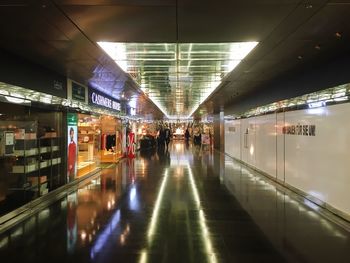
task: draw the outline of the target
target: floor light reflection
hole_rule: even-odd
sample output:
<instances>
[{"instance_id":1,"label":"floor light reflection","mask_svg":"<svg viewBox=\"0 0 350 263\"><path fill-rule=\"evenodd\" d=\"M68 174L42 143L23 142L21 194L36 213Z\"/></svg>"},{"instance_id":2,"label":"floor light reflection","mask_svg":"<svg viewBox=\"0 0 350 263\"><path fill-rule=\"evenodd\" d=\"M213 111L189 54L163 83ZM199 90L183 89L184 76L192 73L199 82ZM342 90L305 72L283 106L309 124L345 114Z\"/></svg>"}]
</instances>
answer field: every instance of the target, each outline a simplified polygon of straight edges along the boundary
<instances>
[{"instance_id":1,"label":"floor light reflection","mask_svg":"<svg viewBox=\"0 0 350 263\"><path fill-rule=\"evenodd\" d=\"M216 255L213 249L212 242L210 238L210 235L206 222L205 214L201 206L197 186L193 177L192 171L190 167L190 165L188 165L189 178L192 192L199 212L199 222L200 224L202 237L208 257L208 262L213 262L213 263L217 262Z\"/></svg>"}]
</instances>

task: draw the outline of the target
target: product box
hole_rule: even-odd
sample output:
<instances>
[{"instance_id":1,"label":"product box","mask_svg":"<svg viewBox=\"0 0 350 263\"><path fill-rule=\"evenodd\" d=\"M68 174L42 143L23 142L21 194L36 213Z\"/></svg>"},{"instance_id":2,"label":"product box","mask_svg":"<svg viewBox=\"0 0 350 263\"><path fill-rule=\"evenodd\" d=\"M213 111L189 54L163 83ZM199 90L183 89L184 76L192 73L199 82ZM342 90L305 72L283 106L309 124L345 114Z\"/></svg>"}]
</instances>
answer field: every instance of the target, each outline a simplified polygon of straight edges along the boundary
<instances>
[{"instance_id":1,"label":"product box","mask_svg":"<svg viewBox=\"0 0 350 263\"><path fill-rule=\"evenodd\" d=\"M36 139L37 138L36 133L25 133L25 139Z\"/></svg>"},{"instance_id":2,"label":"product box","mask_svg":"<svg viewBox=\"0 0 350 263\"><path fill-rule=\"evenodd\" d=\"M52 146L52 151L59 151L59 146Z\"/></svg>"},{"instance_id":3,"label":"product box","mask_svg":"<svg viewBox=\"0 0 350 263\"><path fill-rule=\"evenodd\" d=\"M34 164L29 164L25 166L23 165L14 165L12 169L12 172L15 173L27 173L32 172L37 170L38 168L36 163L32 163Z\"/></svg>"},{"instance_id":4,"label":"product box","mask_svg":"<svg viewBox=\"0 0 350 263\"><path fill-rule=\"evenodd\" d=\"M42 183L40 187L40 191L42 192L43 191L47 188L47 182L43 183Z\"/></svg>"},{"instance_id":5,"label":"product box","mask_svg":"<svg viewBox=\"0 0 350 263\"><path fill-rule=\"evenodd\" d=\"M21 140L25 139L25 129L17 129L15 132L15 139L17 140Z\"/></svg>"},{"instance_id":6,"label":"product box","mask_svg":"<svg viewBox=\"0 0 350 263\"><path fill-rule=\"evenodd\" d=\"M36 148L32 148L34 149L22 150L16 150L14 151L15 155L20 156L28 156L26 157L36 155L38 154L38 149Z\"/></svg>"},{"instance_id":7,"label":"product box","mask_svg":"<svg viewBox=\"0 0 350 263\"><path fill-rule=\"evenodd\" d=\"M47 185L46 181L47 183L47 176L41 176L39 177L27 177L27 181L31 183L31 187L32 186L38 185L38 183L43 184L45 184L45 188L44 186L45 189Z\"/></svg>"},{"instance_id":8,"label":"product box","mask_svg":"<svg viewBox=\"0 0 350 263\"><path fill-rule=\"evenodd\" d=\"M44 183L47 182L47 176L41 176L39 177L40 183Z\"/></svg>"},{"instance_id":9,"label":"product box","mask_svg":"<svg viewBox=\"0 0 350 263\"><path fill-rule=\"evenodd\" d=\"M40 162L40 168L44 168L48 166L49 164L50 166L50 161L49 160L45 160L45 161Z\"/></svg>"},{"instance_id":10,"label":"product box","mask_svg":"<svg viewBox=\"0 0 350 263\"><path fill-rule=\"evenodd\" d=\"M52 165L60 164L61 162L61 158L56 158L52 159Z\"/></svg>"},{"instance_id":11,"label":"product box","mask_svg":"<svg viewBox=\"0 0 350 263\"><path fill-rule=\"evenodd\" d=\"M45 135L46 138L53 138L57 137L57 132L46 132Z\"/></svg>"},{"instance_id":12,"label":"product box","mask_svg":"<svg viewBox=\"0 0 350 263\"><path fill-rule=\"evenodd\" d=\"M51 150L50 147L41 147L40 149L40 153L46 153L50 151Z\"/></svg>"}]
</instances>

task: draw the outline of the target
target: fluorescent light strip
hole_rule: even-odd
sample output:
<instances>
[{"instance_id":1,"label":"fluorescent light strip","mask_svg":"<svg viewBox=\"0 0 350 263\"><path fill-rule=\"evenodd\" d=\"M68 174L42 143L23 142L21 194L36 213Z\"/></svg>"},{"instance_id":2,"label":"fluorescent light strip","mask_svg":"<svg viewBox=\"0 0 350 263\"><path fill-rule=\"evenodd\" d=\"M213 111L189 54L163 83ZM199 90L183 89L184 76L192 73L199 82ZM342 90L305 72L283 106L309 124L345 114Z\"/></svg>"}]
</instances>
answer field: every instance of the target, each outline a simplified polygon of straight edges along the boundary
<instances>
[{"instance_id":1,"label":"fluorescent light strip","mask_svg":"<svg viewBox=\"0 0 350 263\"><path fill-rule=\"evenodd\" d=\"M197 72L200 73L209 74L211 77L220 75L220 78L212 78L210 82L209 89L205 91L203 95L200 95L198 100L191 100L198 102L193 106L189 118L198 108L212 93L220 84L222 79L221 73L225 74L232 71L251 51L259 42L246 42L224 43L197 43L179 44L173 43L169 44L165 43L151 44L123 43L97 42L105 51L125 72L130 73L130 70L135 71L134 68L143 68L137 64L137 61L174 61L174 58L156 58L151 55L163 55L175 54L175 59L179 62L183 61L187 62L187 75L195 73L190 70L191 61L209 61L207 62L217 61L221 63L226 63L219 66L220 68L228 68L224 70L205 72ZM163 108L158 101L150 97L166 116L168 111ZM155 46L163 46L167 51L151 50ZM149 79L149 83L140 83L149 86L151 91L155 85L152 85L153 81ZM177 62L176 74L182 74L178 68L186 68L186 66L179 66ZM206 48L210 50L198 50L192 51L193 47ZM144 57L137 57L138 54L150 54L150 58ZM215 49L229 48L231 51L227 51L215 50ZM172 63L171 65L159 65L160 67L175 67ZM147 71L142 72L142 69L140 73L136 72L137 75L147 74ZM210 68L214 66L212 64L208 65L202 66ZM137 51L142 49L150 49L147 51ZM165 73L160 70L153 73ZM176 96L174 98L175 101L181 99ZM157 65L149 65L152 67L157 67ZM201 67L201 65L197 65L194 67ZM177 52L178 46L181 49ZM152 76L152 74L149 70L148 73ZM168 83L171 85L171 78ZM127 52L127 48L132 50ZM212 55L218 56L216 59ZM178 80L175 85L178 86ZM134 80L138 81L138 77ZM171 51L168 51L170 46ZM179 52L180 57L177 56Z\"/></svg>"}]
</instances>

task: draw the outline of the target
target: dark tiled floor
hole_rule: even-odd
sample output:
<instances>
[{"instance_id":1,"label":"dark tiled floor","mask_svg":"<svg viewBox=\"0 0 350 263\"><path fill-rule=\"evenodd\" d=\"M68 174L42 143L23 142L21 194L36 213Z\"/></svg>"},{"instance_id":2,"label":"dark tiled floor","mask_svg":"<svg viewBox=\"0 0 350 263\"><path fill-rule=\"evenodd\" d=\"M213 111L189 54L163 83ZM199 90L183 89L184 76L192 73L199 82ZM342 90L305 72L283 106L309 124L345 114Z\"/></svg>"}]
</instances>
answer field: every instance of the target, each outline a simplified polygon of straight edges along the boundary
<instances>
[{"instance_id":1,"label":"dark tiled floor","mask_svg":"<svg viewBox=\"0 0 350 263\"><path fill-rule=\"evenodd\" d=\"M100 178L91 182L74 193L37 214L0 237L0 262L107 262L283 262L350 262L350 250L349 233L321 216L312 205L302 202L270 184L267 179L261 177L229 158L212 152L208 149L194 147L178 142L172 144L169 152L140 153L136 159L123 161L115 167L104 170Z\"/></svg>"}]
</instances>

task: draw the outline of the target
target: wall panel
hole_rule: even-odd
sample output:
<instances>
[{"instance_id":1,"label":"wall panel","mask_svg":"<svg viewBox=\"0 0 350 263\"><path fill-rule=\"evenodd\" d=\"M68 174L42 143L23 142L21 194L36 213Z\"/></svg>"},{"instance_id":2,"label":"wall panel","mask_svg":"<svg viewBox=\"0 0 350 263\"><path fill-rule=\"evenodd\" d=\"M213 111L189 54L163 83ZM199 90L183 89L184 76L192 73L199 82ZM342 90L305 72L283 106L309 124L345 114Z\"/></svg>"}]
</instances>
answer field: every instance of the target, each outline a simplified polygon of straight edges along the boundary
<instances>
[{"instance_id":1,"label":"wall panel","mask_svg":"<svg viewBox=\"0 0 350 263\"><path fill-rule=\"evenodd\" d=\"M277 167L277 179L282 182L286 181L285 180L284 165L285 167L285 158L284 154L285 148L285 137L283 133L284 119L284 112L276 114L276 137L277 135L276 141L277 145L276 150L276 155L277 161L276 159Z\"/></svg>"},{"instance_id":2,"label":"wall panel","mask_svg":"<svg viewBox=\"0 0 350 263\"><path fill-rule=\"evenodd\" d=\"M225 121L225 152L231 156L238 159L241 159L241 133L240 120L236 120L232 121Z\"/></svg>"},{"instance_id":3,"label":"wall panel","mask_svg":"<svg viewBox=\"0 0 350 263\"><path fill-rule=\"evenodd\" d=\"M276 114L267 115L256 117L255 126L255 146L254 150L255 158L255 167L264 172L276 178Z\"/></svg>"},{"instance_id":4,"label":"wall panel","mask_svg":"<svg viewBox=\"0 0 350 263\"><path fill-rule=\"evenodd\" d=\"M349 134L350 128L350 103L346 104L336 105L325 107L298 111L286 112L285 117L286 125L291 124L311 124L316 125L316 136L285 135L285 152L286 182L291 185L321 200L330 204L334 207L350 214L350 193L349 189L350 183L350 138Z\"/></svg>"},{"instance_id":5,"label":"wall panel","mask_svg":"<svg viewBox=\"0 0 350 263\"><path fill-rule=\"evenodd\" d=\"M320 200L345 213L350 214L350 193L349 189L350 183L350 123L349 119L350 113L350 103L344 103L320 108L291 111L283 113L272 114L233 121L226 125L226 152L232 156L267 173L272 176L304 192L309 196ZM315 136L299 134L283 134L283 126L316 125ZM228 132L228 127L234 125L237 131L240 126L240 134Z\"/></svg>"},{"instance_id":6,"label":"wall panel","mask_svg":"<svg viewBox=\"0 0 350 263\"><path fill-rule=\"evenodd\" d=\"M242 151L241 155L242 157L242 161L243 161L253 166L255 166L255 118L249 118L245 119L241 119L241 142L242 148L241 146Z\"/></svg>"}]
</instances>

